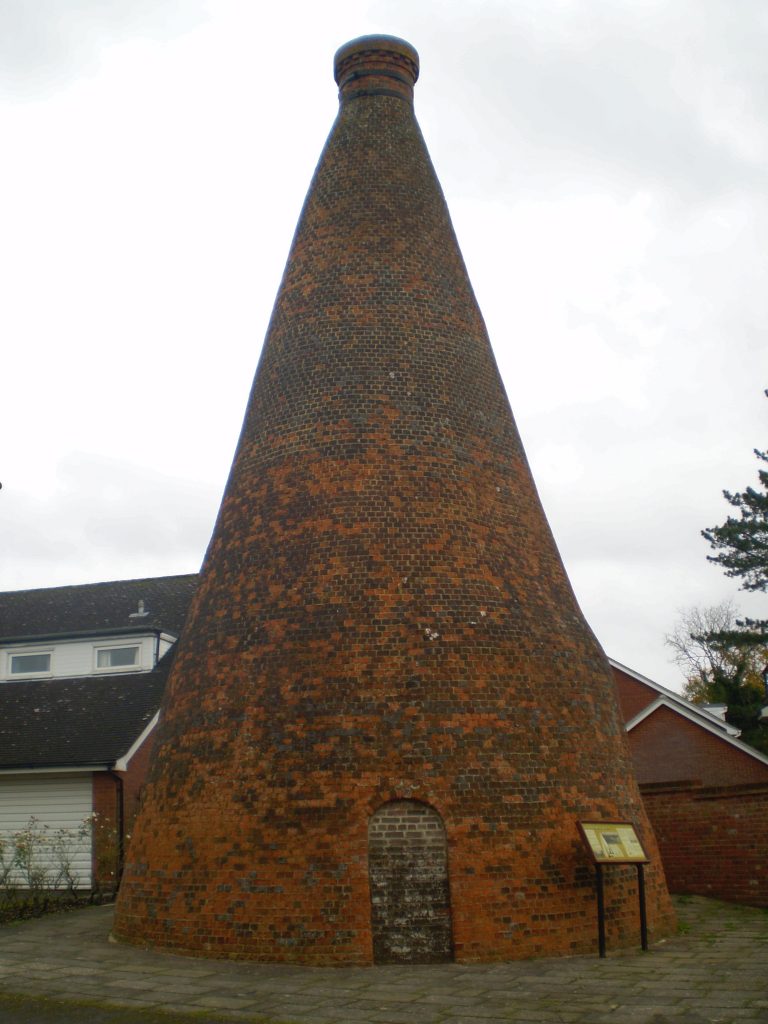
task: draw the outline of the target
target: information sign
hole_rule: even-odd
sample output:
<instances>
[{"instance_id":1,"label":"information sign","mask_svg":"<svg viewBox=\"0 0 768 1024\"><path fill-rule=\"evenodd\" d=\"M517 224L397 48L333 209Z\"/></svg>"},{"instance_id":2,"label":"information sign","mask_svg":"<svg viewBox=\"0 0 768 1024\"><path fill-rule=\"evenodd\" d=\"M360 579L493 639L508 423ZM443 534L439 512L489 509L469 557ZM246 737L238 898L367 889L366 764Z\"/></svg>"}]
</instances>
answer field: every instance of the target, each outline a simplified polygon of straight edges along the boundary
<instances>
[{"instance_id":1,"label":"information sign","mask_svg":"<svg viewBox=\"0 0 768 1024\"><path fill-rule=\"evenodd\" d=\"M649 859L638 837L633 823L628 821L579 821L578 826L583 840L595 863L598 919L598 945L600 958L606 956L605 906L604 897L604 864L634 864L637 869L641 940L641 946L644 951L648 949L644 872L644 866Z\"/></svg>"},{"instance_id":2,"label":"information sign","mask_svg":"<svg viewBox=\"0 0 768 1024\"><path fill-rule=\"evenodd\" d=\"M583 838L596 863L647 863L649 860L637 835L633 823L624 821L579 821L579 827Z\"/></svg>"}]
</instances>

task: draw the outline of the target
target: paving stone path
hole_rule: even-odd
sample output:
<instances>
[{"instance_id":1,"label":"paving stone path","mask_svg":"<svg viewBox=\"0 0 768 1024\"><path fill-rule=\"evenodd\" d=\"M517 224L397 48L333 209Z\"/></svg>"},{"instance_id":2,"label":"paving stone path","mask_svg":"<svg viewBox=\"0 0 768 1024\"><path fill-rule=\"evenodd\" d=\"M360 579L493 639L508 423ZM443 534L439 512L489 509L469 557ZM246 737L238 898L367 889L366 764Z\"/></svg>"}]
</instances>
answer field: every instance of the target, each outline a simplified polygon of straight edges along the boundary
<instances>
[{"instance_id":1,"label":"paving stone path","mask_svg":"<svg viewBox=\"0 0 768 1024\"><path fill-rule=\"evenodd\" d=\"M694 897L677 899L680 934L648 951L608 957L581 957L477 966L454 965L323 969L206 961L150 952L108 942L112 908L96 907L0 928L0 1019L5 1024L20 1022L121 1021L132 1024L144 1021L180 1020L179 1014L193 1013L198 1021L238 1020L278 1024L536 1024L729 1024L768 1023L768 912ZM80 1017L71 1001L81 1003Z\"/></svg>"}]
</instances>

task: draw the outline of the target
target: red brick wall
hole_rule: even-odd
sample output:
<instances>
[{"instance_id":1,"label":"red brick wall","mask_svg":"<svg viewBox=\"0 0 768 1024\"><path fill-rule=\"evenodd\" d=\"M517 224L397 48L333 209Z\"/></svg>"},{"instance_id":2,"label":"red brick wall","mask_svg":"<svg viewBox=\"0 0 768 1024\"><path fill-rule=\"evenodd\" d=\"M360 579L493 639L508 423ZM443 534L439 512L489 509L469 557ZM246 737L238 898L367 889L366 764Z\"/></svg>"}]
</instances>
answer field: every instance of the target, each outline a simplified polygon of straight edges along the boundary
<instances>
[{"instance_id":1,"label":"red brick wall","mask_svg":"<svg viewBox=\"0 0 768 1024\"><path fill-rule=\"evenodd\" d=\"M120 774L123 780L124 820L126 836L130 835L139 807L144 786L148 776L149 765L156 735L156 730L153 730L139 749L135 752L130 761L126 772Z\"/></svg>"},{"instance_id":2,"label":"red brick wall","mask_svg":"<svg viewBox=\"0 0 768 1024\"><path fill-rule=\"evenodd\" d=\"M612 665L612 672L623 720L627 722L651 703L658 698L659 694L653 687L648 686Z\"/></svg>"},{"instance_id":3,"label":"red brick wall","mask_svg":"<svg viewBox=\"0 0 768 1024\"><path fill-rule=\"evenodd\" d=\"M694 785L681 784L677 786L643 786L641 790L647 811L655 832L670 892L696 894L755 906L768 907L768 785L763 784L706 788Z\"/></svg>"},{"instance_id":4,"label":"red brick wall","mask_svg":"<svg viewBox=\"0 0 768 1024\"><path fill-rule=\"evenodd\" d=\"M119 881L121 840L124 850L127 845L137 813L143 788L147 778L149 763L155 735L154 730L137 752L133 755L125 772L99 772L93 774L93 888L108 891L115 888Z\"/></svg>"},{"instance_id":5,"label":"red brick wall","mask_svg":"<svg viewBox=\"0 0 768 1024\"><path fill-rule=\"evenodd\" d=\"M107 892L116 889L118 883L119 863L119 784L117 779L108 772L98 772L93 774L93 888Z\"/></svg>"},{"instance_id":6,"label":"red brick wall","mask_svg":"<svg viewBox=\"0 0 768 1024\"><path fill-rule=\"evenodd\" d=\"M697 780L701 785L712 786L735 785L747 783L768 782L768 765L666 707L660 707L629 732L629 740L638 779L641 784Z\"/></svg>"},{"instance_id":7,"label":"red brick wall","mask_svg":"<svg viewBox=\"0 0 768 1024\"><path fill-rule=\"evenodd\" d=\"M758 906L768 905L768 765L667 707L660 707L627 734L645 807L655 833L670 892L706 895ZM612 665L615 684L624 721L630 720L658 697L657 691Z\"/></svg>"}]
</instances>

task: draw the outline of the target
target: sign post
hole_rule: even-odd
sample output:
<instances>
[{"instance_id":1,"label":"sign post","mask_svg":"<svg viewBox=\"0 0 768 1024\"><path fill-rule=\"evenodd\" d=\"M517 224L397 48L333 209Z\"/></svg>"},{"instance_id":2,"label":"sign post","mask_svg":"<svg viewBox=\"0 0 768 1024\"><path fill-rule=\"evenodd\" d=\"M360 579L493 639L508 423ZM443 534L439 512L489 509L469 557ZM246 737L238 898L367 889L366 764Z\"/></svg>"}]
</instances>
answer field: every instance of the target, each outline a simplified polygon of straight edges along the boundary
<instances>
[{"instance_id":1,"label":"sign post","mask_svg":"<svg viewBox=\"0 0 768 1024\"><path fill-rule=\"evenodd\" d=\"M633 823L626 821L579 821L578 826L583 840L595 863L598 924L598 942L600 959L606 957L604 881L603 864L635 864L637 868L641 939L641 948L646 952L648 948L644 868L649 859L638 837Z\"/></svg>"}]
</instances>

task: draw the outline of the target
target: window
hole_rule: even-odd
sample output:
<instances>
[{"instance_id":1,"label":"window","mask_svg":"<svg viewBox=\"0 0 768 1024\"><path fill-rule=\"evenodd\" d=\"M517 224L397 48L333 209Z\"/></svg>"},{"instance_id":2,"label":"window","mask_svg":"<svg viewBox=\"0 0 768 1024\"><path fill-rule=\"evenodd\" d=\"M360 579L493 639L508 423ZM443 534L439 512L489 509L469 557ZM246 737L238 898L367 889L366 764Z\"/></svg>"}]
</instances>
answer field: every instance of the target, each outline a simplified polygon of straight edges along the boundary
<instances>
[{"instance_id":1,"label":"window","mask_svg":"<svg viewBox=\"0 0 768 1024\"><path fill-rule=\"evenodd\" d=\"M96 669L102 669L138 667L139 646L132 647L120 647L100 649L96 651Z\"/></svg>"},{"instance_id":2,"label":"window","mask_svg":"<svg viewBox=\"0 0 768 1024\"><path fill-rule=\"evenodd\" d=\"M35 653L11 655L10 660L10 675L35 674L50 674L51 668L51 652L44 653Z\"/></svg>"}]
</instances>

